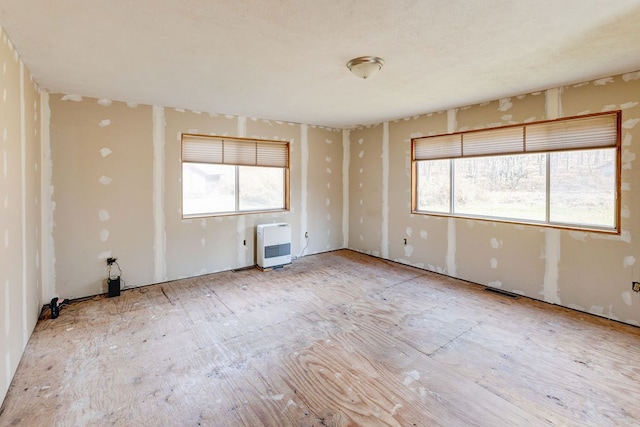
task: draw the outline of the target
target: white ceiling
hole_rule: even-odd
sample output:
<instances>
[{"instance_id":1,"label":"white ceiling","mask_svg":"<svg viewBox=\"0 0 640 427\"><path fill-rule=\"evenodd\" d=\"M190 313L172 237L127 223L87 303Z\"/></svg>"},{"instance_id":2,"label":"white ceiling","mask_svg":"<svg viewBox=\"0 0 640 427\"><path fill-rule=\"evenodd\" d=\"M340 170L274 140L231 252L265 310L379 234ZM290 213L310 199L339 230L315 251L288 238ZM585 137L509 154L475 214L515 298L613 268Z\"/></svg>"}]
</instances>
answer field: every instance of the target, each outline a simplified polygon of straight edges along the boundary
<instances>
[{"instance_id":1,"label":"white ceiling","mask_svg":"<svg viewBox=\"0 0 640 427\"><path fill-rule=\"evenodd\" d=\"M346 128L360 124L368 124L471 104L640 69L640 0L259 0L0 0L0 23L39 85L48 91L220 113ZM350 58L366 55L378 55L387 61L381 72L372 79L358 80L344 65Z\"/></svg>"}]
</instances>

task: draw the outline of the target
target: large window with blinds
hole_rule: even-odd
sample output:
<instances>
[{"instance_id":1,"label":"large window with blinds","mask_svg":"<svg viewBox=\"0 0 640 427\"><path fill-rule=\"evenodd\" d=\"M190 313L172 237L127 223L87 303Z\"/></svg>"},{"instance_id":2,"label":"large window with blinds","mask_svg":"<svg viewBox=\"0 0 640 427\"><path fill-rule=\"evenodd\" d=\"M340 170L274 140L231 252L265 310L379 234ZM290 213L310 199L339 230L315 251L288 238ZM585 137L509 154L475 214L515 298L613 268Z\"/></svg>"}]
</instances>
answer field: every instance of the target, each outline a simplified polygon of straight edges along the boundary
<instances>
[{"instance_id":1,"label":"large window with blinds","mask_svg":"<svg viewBox=\"0 0 640 427\"><path fill-rule=\"evenodd\" d=\"M412 209L413 213L542 225L556 227L619 233L620 213L620 111L547 121L412 139Z\"/></svg>"},{"instance_id":2,"label":"large window with blinds","mask_svg":"<svg viewBox=\"0 0 640 427\"><path fill-rule=\"evenodd\" d=\"M289 209L289 142L203 135L182 134L182 214L184 218L285 210Z\"/></svg>"}]
</instances>

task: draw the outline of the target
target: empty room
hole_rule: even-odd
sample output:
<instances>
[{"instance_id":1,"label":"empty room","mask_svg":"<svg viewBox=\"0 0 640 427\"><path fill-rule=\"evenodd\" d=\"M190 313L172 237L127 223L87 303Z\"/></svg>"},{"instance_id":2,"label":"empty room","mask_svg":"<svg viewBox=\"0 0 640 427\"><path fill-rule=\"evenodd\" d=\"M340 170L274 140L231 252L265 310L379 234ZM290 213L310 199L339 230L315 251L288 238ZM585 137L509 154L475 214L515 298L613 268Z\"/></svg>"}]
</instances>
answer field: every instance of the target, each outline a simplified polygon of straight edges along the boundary
<instances>
[{"instance_id":1,"label":"empty room","mask_svg":"<svg viewBox=\"0 0 640 427\"><path fill-rule=\"evenodd\" d=\"M613 426L640 425L640 168L635 157L640 141L640 0L341 1L99 0L0 0L0 426L142 425L147 426L457 426L540 425Z\"/></svg>"}]
</instances>

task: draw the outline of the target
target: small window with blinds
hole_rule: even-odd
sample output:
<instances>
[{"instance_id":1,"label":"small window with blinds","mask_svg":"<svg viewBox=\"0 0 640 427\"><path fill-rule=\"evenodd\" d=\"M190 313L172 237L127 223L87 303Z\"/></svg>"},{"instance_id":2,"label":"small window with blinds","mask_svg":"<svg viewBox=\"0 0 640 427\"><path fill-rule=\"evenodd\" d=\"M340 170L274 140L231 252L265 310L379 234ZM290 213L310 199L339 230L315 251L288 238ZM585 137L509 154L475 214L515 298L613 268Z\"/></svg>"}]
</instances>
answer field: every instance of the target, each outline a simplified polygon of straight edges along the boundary
<instances>
[{"instance_id":1,"label":"small window with blinds","mask_svg":"<svg viewBox=\"0 0 640 427\"><path fill-rule=\"evenodd\" d=\"M412 212L426 214L531 224L555 227L614 233L620 233L620 111L616 111L569 118L448 134L422 137L412 139Z\"/></svg>"},{"instance_id":2,"label":"small window with blinds","mask_svg":"<svg viewBox=\"0 0 640 427\"><path fill-rule=\"evenodd\" d=\"M182 160L182 215L186 218L207 216L226 215L285 210L289 209L289 142L241 138L187 134L182 134L181 146Z\"/></svg>"}]
</instances>

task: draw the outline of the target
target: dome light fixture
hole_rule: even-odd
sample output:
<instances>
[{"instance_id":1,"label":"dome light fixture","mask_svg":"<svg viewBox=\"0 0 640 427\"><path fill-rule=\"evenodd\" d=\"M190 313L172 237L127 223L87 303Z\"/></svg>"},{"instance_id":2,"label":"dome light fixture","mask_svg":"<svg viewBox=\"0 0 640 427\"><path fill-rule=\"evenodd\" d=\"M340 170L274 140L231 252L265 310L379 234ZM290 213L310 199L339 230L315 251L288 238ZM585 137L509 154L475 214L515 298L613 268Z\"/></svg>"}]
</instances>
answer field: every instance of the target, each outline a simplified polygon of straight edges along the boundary
<instances>
[{"instance_id":1,"label":"dome light fixture","mask_svg":"<svg viewBox=\"0 0 640 427\"><path fill-rule=\"evenodd\" d=\"M353 74L360 78L365 79L372 77L381 69L384 64L384 60L381 58L373 56L365 56L356 58L349 60L346 65Z\"/></svg>"}]
</instances>

